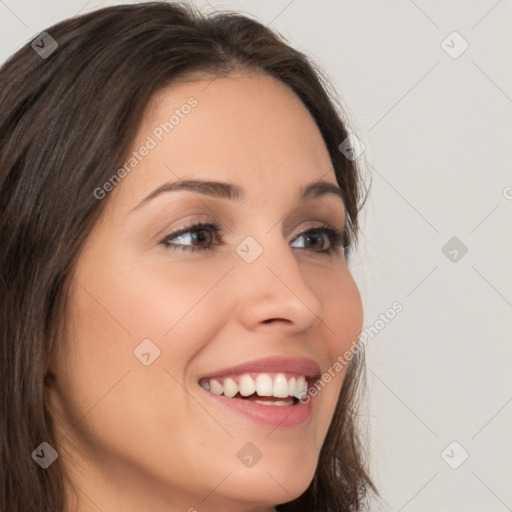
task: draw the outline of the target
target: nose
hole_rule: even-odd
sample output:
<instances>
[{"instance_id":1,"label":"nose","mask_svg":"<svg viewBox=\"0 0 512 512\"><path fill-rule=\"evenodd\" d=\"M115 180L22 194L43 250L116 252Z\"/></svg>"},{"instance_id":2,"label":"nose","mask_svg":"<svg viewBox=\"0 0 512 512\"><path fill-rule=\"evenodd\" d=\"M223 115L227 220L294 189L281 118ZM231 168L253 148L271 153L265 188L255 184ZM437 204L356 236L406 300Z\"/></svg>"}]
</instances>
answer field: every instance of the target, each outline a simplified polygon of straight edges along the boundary
<instances>
[{"instance_id":1,"label":"nose","mask_svg":"<svg viewBox=\"0 0 512 512\"><path fill-rule=\"evenodd\" d=\"M240 297L238 310L239 318L246 328L250 330L275 328L279 326L285 336L304 332L317 326L322 322L324 313L322 304L318 297L305 279L304 269L300 265L293 253L293 249L279 235L271 238L267 237L262 254L253 262L249 264L242 260L238 262L236 272L240 280Z\"/></svg>"}]
</instances>

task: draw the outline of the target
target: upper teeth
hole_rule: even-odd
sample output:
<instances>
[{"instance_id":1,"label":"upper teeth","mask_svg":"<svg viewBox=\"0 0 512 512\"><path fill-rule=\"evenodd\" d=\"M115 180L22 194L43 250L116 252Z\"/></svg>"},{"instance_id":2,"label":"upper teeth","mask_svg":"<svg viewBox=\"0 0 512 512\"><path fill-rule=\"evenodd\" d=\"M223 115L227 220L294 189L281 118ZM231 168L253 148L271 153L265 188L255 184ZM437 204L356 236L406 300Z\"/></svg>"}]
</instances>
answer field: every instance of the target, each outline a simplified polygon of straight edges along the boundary
<instances>
[{"instance_id":1,"label":"upper teeth","mask_svg":"<svg viewBox=\"0 0 512 512\"><path fill-rule=\"evenodd\" d=\"M238 392L243 396L249 396L255 393L260 396L272 396L280 398L285 398L289 396L300 398L308 389L308 384L305 376L293 376L288 378L284 373L278 373L273 376L268 373L260 373L254 378L248 374L244 374L238 377L201 379L200 384L202 387L217 395L223 394L230 398L235 396Z\"/></svg>"}]
</instances>

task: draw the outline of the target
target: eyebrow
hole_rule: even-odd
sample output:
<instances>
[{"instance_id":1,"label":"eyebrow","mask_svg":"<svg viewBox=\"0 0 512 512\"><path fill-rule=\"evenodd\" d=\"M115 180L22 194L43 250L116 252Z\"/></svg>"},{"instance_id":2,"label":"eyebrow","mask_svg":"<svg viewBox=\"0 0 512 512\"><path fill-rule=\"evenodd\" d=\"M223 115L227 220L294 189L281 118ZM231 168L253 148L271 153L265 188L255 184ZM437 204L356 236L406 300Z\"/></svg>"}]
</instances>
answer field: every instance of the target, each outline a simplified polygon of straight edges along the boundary
<instances>
[{"instance_id":1,"label":"eyebrow","mask_svg":"<svg viewBox=\"0 0 512 512\"><path fill-rule=\"evenodd\" d=\"M196 192L213 197L239 202L247 199L247 195L243 188L230 183L213 181L197 180L189 180L169 182L164 184L153 191L134 207L130 211L134 211L158 196L164 193L185 190ZM344 195L342 190L337 186L329 182L323 181L318 181L309 184L303 187L299 191L299 201L304 201L316 199L322 196L329 194L339 197L344 205Z\"/></svg>"}]
</instances>

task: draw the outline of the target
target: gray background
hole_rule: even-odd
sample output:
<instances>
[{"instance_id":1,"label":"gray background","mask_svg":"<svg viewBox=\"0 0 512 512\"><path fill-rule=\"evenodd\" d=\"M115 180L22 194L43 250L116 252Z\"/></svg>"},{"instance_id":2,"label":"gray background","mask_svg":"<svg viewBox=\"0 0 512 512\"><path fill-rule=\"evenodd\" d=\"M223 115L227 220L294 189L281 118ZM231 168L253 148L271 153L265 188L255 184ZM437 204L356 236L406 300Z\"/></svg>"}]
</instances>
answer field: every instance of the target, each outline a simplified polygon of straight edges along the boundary
<instances>
[{"instance_id":1,"label":"gray background","mask_svg":"<svg viewBox=\"0 0 512 512\"><path fill-rule=\"evenodd\" d=\"M367 344L368 372L368 400L366 418L370 435L371 469L384 500L372 503L372 510L399 511L512 511L512 423L511 328L512 288L510 223L512 210L511 148L512 132L512 1L469 1L371 0L349 1L263 0L220 2L212 0L194 2L204 10L231 9L251 14L286 37L292 45L308 54L327 72L347 111L352 128L367 148L358 160L372 186L364 217L362 247L350 266L363 296L366 326L370 326L397 300L405 308ZM54 22L118 2L73 0L45 2L22 0L0 0L1 61ZM459 52L463 42L450 34L456 30L470 47L454 59L444 51ZM441 250L452 237L457 237L457 252L447 256ZM469 249L462 257L461 242ZM465 451L469 456L461 465Z\"/></svg>"}]
</instances>

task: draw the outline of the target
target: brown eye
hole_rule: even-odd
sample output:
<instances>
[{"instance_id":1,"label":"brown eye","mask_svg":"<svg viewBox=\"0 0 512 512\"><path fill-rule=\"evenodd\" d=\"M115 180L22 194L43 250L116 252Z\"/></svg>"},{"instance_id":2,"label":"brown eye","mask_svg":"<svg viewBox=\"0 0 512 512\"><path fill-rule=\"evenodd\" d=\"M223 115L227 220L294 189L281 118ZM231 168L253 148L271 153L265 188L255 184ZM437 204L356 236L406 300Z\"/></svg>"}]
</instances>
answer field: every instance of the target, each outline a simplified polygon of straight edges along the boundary
<instances>
[{"instance_id":1,"label":"brown eye","mask_svg":"<svg viewBox=\"0 0 512 512\"><path fill-rule=\"evenodd\" d=\"M206 251L213 250L215 245L223 245L223 243L214 243L214 239L221 234L221 227L214 223L196 223L191 225L180 228L176 231L166 236L160 243L169 249L185 251ZM345 248L344 233L330 226L322 226L307 230L296 237L294 242L302 237L306 242L307 247L296 247L302 249L309 250L312 252L327 255L331 255L338 252L337 247ZM182 239L176 242L176 239ZM326 244L329 246L325 249Z\"/></svg>"},{"instance_id":2,"label":"brown eye","mask_svg":"<svg viewBox=\"0 0 512 512\"><path fill-rule=\"evenodd\" d=\"M337 252L337 247L345 248L346 245L343 232L329 226L323 226L308 230L298 236L294 241L300 238L304 238L308 243L317 244L317 248L312 251L324 254L330 255ZM329 247L324 248L326 237L329 241ZM308 250L308 247L304 248Z\"/></svg>"},{"instance_id":3,"label":"brown eye","mask_svg":"<svg viewBox=\"0 0 512 512\"><path fill-rule=\"evenodd\" d=\"M222 231L218 225L211 223L197 223L181 228L167 236L159 243L163 244L166 248L181 250L187 250L194 251L199 250L204 251L213 249L213 239ZM171 241L179 238L183 239L177 243ZM187 239L189 243L186 243Z\"/></svg>"}]
</instances>

